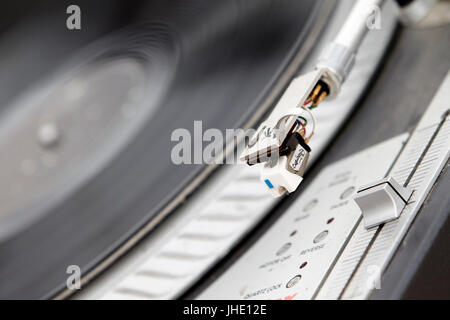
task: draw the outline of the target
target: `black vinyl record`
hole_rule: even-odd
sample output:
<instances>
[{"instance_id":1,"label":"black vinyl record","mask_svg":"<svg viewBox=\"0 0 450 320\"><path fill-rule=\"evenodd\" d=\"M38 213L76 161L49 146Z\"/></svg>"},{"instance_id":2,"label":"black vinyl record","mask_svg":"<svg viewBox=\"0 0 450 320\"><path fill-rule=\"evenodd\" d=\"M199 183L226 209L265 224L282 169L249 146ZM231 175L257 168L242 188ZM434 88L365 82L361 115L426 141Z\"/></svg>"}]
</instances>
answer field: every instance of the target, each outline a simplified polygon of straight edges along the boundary
<instances>
[{"instance_id":1,"label":"black vinyl record","mask_svg":"<svg viewBox=\"0 0 450 320\"><path fill-rule=\"evenodd\" d=\"M157 225L184 190L192 190L192 184L206 168L206 164L176 165L171 162L171 133L178 128L193 130L193 122L201 119L203 128L238 128L246 125L254 112L258 110L290 68L298 68L301 61L293 62L315 24L315 19L326 9L321 1L260 0L208 1L164 1L100 2L96 5L81 1L82 27L78 32L65 29L65 7L68 3L60 1L37 3L26 14L12 6L8 7L17 17L3 26L0 35L0 68L4 71L0 77L0 100L4 106L0 111L0 132L8 138L6 144L0 146L2 165L4 204L0 210L0 298L49 298L64 290L68 265L79 265L84 275L91 271L138 232L143 235ZM55 145L49 146L39 138L39 129L48 130L57 128L60 138ZM33 20L21 19L25 15L33 15Z\"/></svg>"}]
</instances>

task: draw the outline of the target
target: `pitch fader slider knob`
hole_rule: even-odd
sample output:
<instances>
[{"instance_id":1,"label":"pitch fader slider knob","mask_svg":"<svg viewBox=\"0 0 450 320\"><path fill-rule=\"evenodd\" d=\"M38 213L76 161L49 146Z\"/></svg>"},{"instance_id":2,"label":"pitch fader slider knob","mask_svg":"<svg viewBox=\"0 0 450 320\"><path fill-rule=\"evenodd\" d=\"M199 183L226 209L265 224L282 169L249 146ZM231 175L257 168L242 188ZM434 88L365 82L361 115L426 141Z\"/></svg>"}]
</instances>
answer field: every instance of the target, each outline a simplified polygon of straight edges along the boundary
<instances>
[{"instance_id":1,"label":"pitch fader slider knob","mask_svg":"<svg viewBox=\"0 0 450 320\"><path fill-rule=\"evenodd\" d=\"M408 202L412 192L409 188L401 186L392 177L388 177L360 188L359 189L354 197L355 202L360 208L363 215L364 225L366 229L374 227L392 220L397 219Z\"/></svg>"}]
</instances>

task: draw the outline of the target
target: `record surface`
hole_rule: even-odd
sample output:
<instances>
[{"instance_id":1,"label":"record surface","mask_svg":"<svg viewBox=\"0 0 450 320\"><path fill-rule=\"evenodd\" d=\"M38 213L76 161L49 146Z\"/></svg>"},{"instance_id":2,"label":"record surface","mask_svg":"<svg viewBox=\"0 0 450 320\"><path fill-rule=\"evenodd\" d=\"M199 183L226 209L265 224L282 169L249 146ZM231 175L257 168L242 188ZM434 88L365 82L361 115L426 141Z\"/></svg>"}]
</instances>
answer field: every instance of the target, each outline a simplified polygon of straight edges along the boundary
<instances>
[{"instance_id":1,"label":"record surface","mask_svg":"<svg viewBox=\"0 0 450 320\"><path fill-rule=\"evenodd\" d=\"M171 160L171 133L178 128L185 128L192 132L194 120L202 120L203 130L210 128L226 129L245 126L251 116L267 99L268 95L286 72L314 24L314 20L324 7L321 1L291 1L247 0L243 1L137 1L123 10L121 24L113 26L108 22L117 15L118 6L111 10L90 10L89 31L84 31L75 45L73 38L60 38L52 43L52 33L47 33L47 58L60 47L68 48L52 62L37 67L35 75L16 73L15 79L27 84L20 90L2 90L0 97L6 106L0 114L0 143L2 162L2 205L0 213L0 298L49 298L64 289L69 265L78 265L84 274L90 271L136 233L151 230L168 213L183 190L189 190L207 165L174 165ZM10 48L12 56L36 49L36 43L24 41L19 45L10 39L39 37L43 21L50 23L45 10L41 10L33 27L31 21L23 31L21 22L12 23L0 37L2 46ZM21 66L12 60L2 59L11 74ZM41 136L39 130L57 132L58 139L47 141L48 135ZM94 29L93 17L98 11L103 18ZM2 75L1 84L8 82Z\"/></svg>"}]
</instances>

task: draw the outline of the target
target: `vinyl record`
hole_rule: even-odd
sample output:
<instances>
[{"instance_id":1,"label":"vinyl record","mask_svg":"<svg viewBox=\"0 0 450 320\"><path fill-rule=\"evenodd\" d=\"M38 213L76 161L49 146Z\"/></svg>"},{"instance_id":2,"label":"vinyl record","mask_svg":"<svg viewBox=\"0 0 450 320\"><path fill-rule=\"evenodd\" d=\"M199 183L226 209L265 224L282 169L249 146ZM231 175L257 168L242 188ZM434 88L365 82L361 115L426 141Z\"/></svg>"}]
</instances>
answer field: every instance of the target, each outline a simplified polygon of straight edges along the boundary
<instances>
[{"instance_id":1,"label":"vinyl record","mask_svg":"<svg viewBox=\"0 0 450 320\"><path fill-rule=\"evenodd\" d=\"M149 232L183 200L206 175L206 164L176 166L171 160L171 132L180 127L193 132L194 121L201 120L203 129L214 128L222 130L247 126L255 112L263 113L262 106L269 106L299 65L298 52L307 53L313 41L309 37L317 16L326 11L322 1L258 0L229 1L136 1L134 10L128 9L120 25L113 27L107 24L93 32L96 14L104 16L108 9L88 11L90 34L66 51L72 52L39 71L15 97L0 96L7 104L0 114L0 173L2 186L0 216L0 298L50 298L65 288L66 270L69 265L79 265L84 275L91 271L132 237L137 240ZM19 20L0 36L4 40L22 27ZM10 46L19 53L34 50L35 44L25 42L24 46ZM47 41L48 51L57 50L59 42Z\"/></svg>"}]
</instances>

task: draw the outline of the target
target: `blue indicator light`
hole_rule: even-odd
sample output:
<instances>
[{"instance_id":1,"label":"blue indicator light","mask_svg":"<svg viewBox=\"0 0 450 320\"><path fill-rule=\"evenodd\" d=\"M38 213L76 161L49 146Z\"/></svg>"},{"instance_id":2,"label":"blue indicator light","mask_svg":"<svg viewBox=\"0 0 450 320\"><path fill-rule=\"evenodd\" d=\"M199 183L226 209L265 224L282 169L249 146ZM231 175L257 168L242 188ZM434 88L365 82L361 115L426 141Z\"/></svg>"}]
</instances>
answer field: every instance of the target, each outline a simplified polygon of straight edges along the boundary
<instances>
[{"instance_id":1,"label":"blue indicator light","mask_svg":"<svg viewBox=\"0 0 450 320\"><path fill-rule=\"evenodd\" d=\"M271 182L267 179L264 180L264 181L269 188L271 189L275 188L274 187Z\"/></svg>"}]
</instances>

